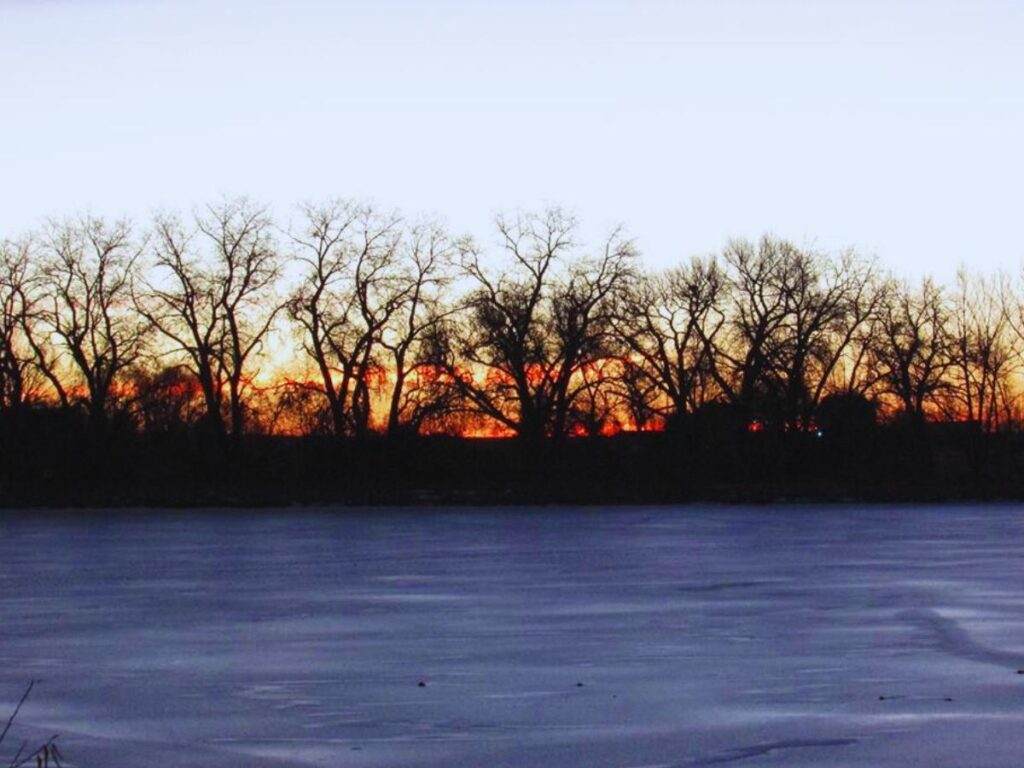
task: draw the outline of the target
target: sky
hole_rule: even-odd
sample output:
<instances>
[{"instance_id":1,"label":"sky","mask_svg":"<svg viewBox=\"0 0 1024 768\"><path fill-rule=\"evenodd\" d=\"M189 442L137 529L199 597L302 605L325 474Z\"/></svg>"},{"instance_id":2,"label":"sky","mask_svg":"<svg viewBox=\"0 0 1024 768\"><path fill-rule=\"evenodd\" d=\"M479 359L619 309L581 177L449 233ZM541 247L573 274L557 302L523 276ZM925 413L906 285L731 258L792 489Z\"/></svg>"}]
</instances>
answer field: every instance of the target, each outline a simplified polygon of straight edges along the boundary
<instances>
[{"instance_id":1,"label":"sky","mask_svg":"<svg viewBox=\"0 0 1024 768\"><path fill-rule=\"evenodd\" d=\"M145 222L155 210L188 210L196 204L242 193L270 205L286 223L295 203L341 196L369 200L382 208L443 218L452 229L486 239L495 213L562 205L582 220L581 241L593 245L614 225L624 224L649 264L657 268L720 249L731 237L756 237L766 232L824 249L856 247L903 275L950 279L959 264L1018 272L1024 262L1024 239L1019 237L1024 166L1024 3L1014 0L832 0L817 2L790 0L381 0L358 2L311 0L0 0L0 237L17 237L50 216L87 212Z\"/></svg>"}]
</instances>

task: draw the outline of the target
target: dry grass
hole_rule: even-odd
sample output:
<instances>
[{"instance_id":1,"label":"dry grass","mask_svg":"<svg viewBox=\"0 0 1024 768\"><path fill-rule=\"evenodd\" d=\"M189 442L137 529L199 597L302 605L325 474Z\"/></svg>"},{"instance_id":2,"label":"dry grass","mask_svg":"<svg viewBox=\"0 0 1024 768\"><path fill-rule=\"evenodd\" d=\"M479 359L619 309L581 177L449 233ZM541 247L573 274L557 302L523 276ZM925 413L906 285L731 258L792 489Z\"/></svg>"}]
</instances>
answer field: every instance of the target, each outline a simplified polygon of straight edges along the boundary
<instances>
[{"instance_id":1,"label":"dry grass","mask_svg":"<svg viewBox=\"0 0 1024 768\"><path fill-rule=\"evenodd\" d=\"M7 764L7 768L21 768L35 764L36 768L48 768L52 765L56 768L61 768L63 757L56 743L59 733L48 738L42 745L30 749L28 741L23 741L13 756ZM11 729L18 714L31 693L37 681L32 679L7 721L0 735L0 749Z\"/></svg>"}]
</instances>

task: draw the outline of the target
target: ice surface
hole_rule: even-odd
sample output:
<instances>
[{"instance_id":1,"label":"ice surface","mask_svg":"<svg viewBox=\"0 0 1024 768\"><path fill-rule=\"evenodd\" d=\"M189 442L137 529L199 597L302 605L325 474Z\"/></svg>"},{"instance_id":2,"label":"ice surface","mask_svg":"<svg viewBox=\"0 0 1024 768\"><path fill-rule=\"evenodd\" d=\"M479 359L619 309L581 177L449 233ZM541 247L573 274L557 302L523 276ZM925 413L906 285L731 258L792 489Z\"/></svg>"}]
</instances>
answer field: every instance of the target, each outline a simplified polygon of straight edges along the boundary
<instances>
[{"instance_id":1,"label":"ice surface","mask_svg":"<svg viewBox=\"0 0 1024 768\"><path fill-rule=\"evenodd\" d=\"M4 513L0 518L0 712L8 712L31 677L41 679L0 757L18 740L60 734L65 754L79 766L418 766L444 768L681 768L685 766L1024 766L1024 621L1024 515L1020 507L688 507L656 509L380 510L103 514L86 517Z\"/></svg>"}]
</instances>

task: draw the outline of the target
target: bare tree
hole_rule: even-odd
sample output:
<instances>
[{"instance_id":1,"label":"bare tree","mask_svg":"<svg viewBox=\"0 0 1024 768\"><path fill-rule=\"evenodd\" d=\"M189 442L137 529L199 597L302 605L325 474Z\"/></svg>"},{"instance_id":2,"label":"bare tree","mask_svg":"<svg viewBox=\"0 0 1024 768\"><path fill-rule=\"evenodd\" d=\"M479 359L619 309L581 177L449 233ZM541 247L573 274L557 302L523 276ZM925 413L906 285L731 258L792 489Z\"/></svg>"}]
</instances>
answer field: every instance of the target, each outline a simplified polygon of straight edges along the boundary
<instances>
[{"instance_id":1,"label":"bare tree","mask_svg":"<svg viewBox=\"0 0 1024 768\"><path fill-rule=\"evenodd\" d=\"M402 431L415 433L426 421L440 417L453 408L457 390L451 378L445 375L445 363L450 353L448 320L457 307L443 303L442 295L452 284L454 277L452 271L455 246L447 232L436 223L414 227L406 233L395 293L398 304L391 320L382 330L381 345L390 352L389 364L393 381L388 406L387 433L393 436Z\"/></svg>"},{"instance_id":2,"label":"bare tree","mask_svg":"<svg viewBox=\"0 0 1024 768\"><path fill-rule=\"evenodd\" d=\"M882 391L895 397L903 413L915 423L923 423L937 393L947 386L946 374L952 363L952 354L946 298L942 289L929 279L925 279L917 289L898 283L891 283L879 308L878 332L872 346L873 361Z\"/></svg>"},{"instance_id":3,"label":"bare tree","mask_svg":"<svg viewBox=\"0 0 1024 768\"><path fill-rule=\"evenodd\" d=\"M132 372L131 383L133 394L133 410L138 428L147 433L172 433L188 428L197 423L203 416L203 397L196 377L182 366L172 366L154 369L142 367Z\"/></svg>"},{"instance_id":4,"label":"bare tree","mask_svg":"<svg viewBox=\"0 0 1024 768\"><path fill-rule=\"evenodd\" d=\"M628 291L623 291L614 321L616 335L623 347L623 359L620 374L637 425L642 426L648 419L646 412L657 412L665 416L680 415L692 412L714 395L717 387L711 375L714 344L725 323L722 307L724 279L716 259L693 259L686 265L631 281Z\"/></svg>"},{"instance_id":5,"label":"bare tree","mask_svg":"<svg viewBox=\"0 0 1024 768\"><path fill-rule=\"evenodd\" d=\"M299 250L297 259L306 269L299 286L287 303L290 316L301 328L304 350L316 365L321 390L330 410L335 434L365 435L370 428L371 408L371 375L378 364L377 355L382 333L403 303L405 284L399 272L401 232L398 216L382 216L367 207L337 200L325 205L304 207L304 231L291 235Z\"/></svg>"},{"instance_id":6,"label":"bare tree","mask_svg":"<svg viewBox=\"0 0 1024 768\"><path fill-rule=\"evenodd\" d=\"M305 436L334 434L330 411L324 407L323 394L320 387L302 379L286 379L274 385L271 400L271 411L266 417L268 433Z\"/></svg>"},{"instance_id":7,"label":"bare tree","mask_svg":"<svg viewBox=\"0 0 1024 768\"><path fill-rule=\"evenodd\" d=\"M165 354L182 358L185 365L198 382L205 406L204 422L216 435L226 435L223 412L224 374L222 362L225 329L215 280L195 248L196 231L187 228L178 217L160 216L155 223L153 274L145 294L137 301L140 311L170 344Z\"/></svg>"},{"instance_id":8,"label":"bare tree","mask_svg":"<svg viewBox=\"0 0 1024 768\"><path fill-rule=\"evenodd\" d=\"M0 241L0 412L16 411L28 402L39 397L41 384L36 351L38 346L37 311L40 298L38 277L32 269L33 259L32 243L28 240L17 242Z\"/></svg>"},{"instance_id":9,"label":"bare tree","mask_svg":"<svg viewBox=\"0 0 1024 768\"><path fill-rule=\"evenodd\" d=\"M1008 380L1017 365L1017 339L1012 329L1009 307L1009 284L1005 279L990 280L970 273L963 268L958 271L955 288L950 304L949 320L951 366L949 372L952 407L947 412L948 417L955 420L963 419L977 424L983 432L991 432L1000 426L1002 412L1001 399L1007 390Z\"/></svg>"},{"instance_id":10,"label":"bare tree","mask_svg":"<svg viewBox=\"0 0 1024 768\"><path fill-rule=\"evenodd\" d=\"M351 374L341 370L341 358L333 344L340 328L344 326L350 310L351 294L348 283L348 266L351 259L348 236L365 214L349 202L336 201L320 206L307 205L302 208L305 219L303 231L290 235L300 249L297 260L305 265L307 270L298 289L291 296L287 304L289 315L301 328L303 349L315 363L320 380L320 389L326 399L336 436L347 431L347 411ZM343 294L349 298L348 302L338 297Z\"/></svg>"},{"instance_id":11,"label":"bare tree","mask_svg":"<svg viewBox=\"0 0 1024 768\"><path fill-rule=\"evenodd\" d=\"M573 260L560 269L560 261L571 253L575 221L556 209L541 215L520 216L512 220L498 218L497 226L509 267L496 273L485 266L480 251L472 244L463 249L463 270L476 287L468 297L459 352L470 368L455 378L462 392L483 415L514 431L520 437L533 442L546 435L563 438L577 397L586 387L579 375L582 369L610 352L613 294L626 284L635 252L631 243L616 232L610 236L597 257Z\"/></svg>"},{"instance_id":12,"label":"bare tree","mask_svg":"<svg viewBox=\"0 0 1024 768\"><path fill-rule=\"evenodd\" d=\"M848 250L836 259L816 252L794 251L791 260L779 276L781 290L786 297L788 310L775 351L774 365L784 384L786 421L791 428L808 429L812 424L814 413L826 391L834 370L865 323L874 315L881 297L872 278L874 265Z\"/></svg>"},{"instance_id":13,"label":"bare tree","mask_svg":"<svg viewBox=\"0 0 1024 768\"><path fill-rule=\"evenodd\" d=\"M709 369L727 400L752 412L769 411L786 429L809 429L814 422L815 410L838 376L859 377L864 355L855 349L875 315L882 293L872 277L874 264L849 250L836 256L797 247L788 241L766 236L757 245L735 240L726 248L722 311L725 324L713 337L701 332L711 352L706 358Z\"/></svg>"},{"instance_id":14,"label":"bare tree","mask_svg":"<svg viewBox=\"0 0 1024 768\"><path fill-rule=\"evenodd\" d=\"M246 395L257 372L254 361L281 306L274 292L279 273L279 258L265 210L243 199L214 204L195 217L195 226L189 229L176 217L157 218L153 278L137 306L170 345L166 352L180 357L199 382L206 406L206 421L217 434L238 437L245 431Z\"/></svg>"},{"instance_id":15,"label":"bare tree","mask_svg":"<svg viewBox=\"0 0 1024 768\"><path fill-rule=\"evenodd\" d=\"M41 277L46 297L38 306L38 316L63 356L41 355L41 363L63 401L84 404L93 428L103 428L117 395L116 386L122 376L142 355L149 325L133 310L132 297L141 245L134 240L130 225L123 221L110 224L101 219L88 217L76 222L50 223L42 240L43 262ZM64 362L74 388L70 389L60 382L61 372L57 366Z\"/></svg>"},{"instance_id":16,"label":"bare tree","mask_svg":"<svg viewBox=\"0 0 1024 768\"><path fill-rule=\"evenodd\" d=\"M213 245L214 261L213 283L218 287L217 300L223 320L224 330L221 360L230 396L229 410L232 435L239 436L244 432L246 391L258 372L253 367L253 355L260 349L281 306L274 289L280 273L279 257L271 233L271 222L265 210L241 200L208 207L206 216L197 217L197 226Z\"/></svg>"},{"instance_id":17,"label":"bare tree","mask_svg":"<svg viewBox=\"0 0 1024 768\"><path fill-rule=\"evenodd\" d=\"M571 408L566 428L569 435L592 437L620 432L624 426L631 426L627 419L636 424L633 412L627 407L624 412L621 389L613 385L621 381L620 360L610 356L595 359L578 370L577 394Z\"/></svg>"},{"instance_id":18,"label":"bare tree","mask_svg":"<svg viewBox=\"0 0 1024 768\"><path fill-rule=\"evenodd\" d=\"M755 245L746 241L733 241L725 248L724 259L728 271L727 306L728 326L713 345L712 374L728 401L749 410L757 410L757 402L768 395L778 398L782 390L775 364L780 354L779 345L790 310L789 297L784 280L780 279L798 256L796 247L786 241L766 236Z\"/></svg>"},{"instance_id":19,"label":"bare tree","mask_svg":"<svg viewBox=\"0 0 1024 768\"><path fill-rule=\"evenodd\" d=\"M638 431L657 429L665 425L666 411L663 393L642 361L635 360L633 355L625 354L618 357L617 366L608 371L610 377L609 382L615 393L617 405L623 411L629 427Z\"/></svg>"},{"instance_id":20,"label":"bare tree","mask_svg":"<svg viewBox=\"0 0 1024 768\"><path fill-rule=\"evenodd\" d=\"M889 295L895 288L895 283L869 276L863 293L858 295L850 316L849 333L830 371L824 394L849 398L858 397L864 400L872 400L878 388L880 374L875 363L873 350L876 345L881 326L881 309L889 300Z\"/></svg>"}]
</instances>

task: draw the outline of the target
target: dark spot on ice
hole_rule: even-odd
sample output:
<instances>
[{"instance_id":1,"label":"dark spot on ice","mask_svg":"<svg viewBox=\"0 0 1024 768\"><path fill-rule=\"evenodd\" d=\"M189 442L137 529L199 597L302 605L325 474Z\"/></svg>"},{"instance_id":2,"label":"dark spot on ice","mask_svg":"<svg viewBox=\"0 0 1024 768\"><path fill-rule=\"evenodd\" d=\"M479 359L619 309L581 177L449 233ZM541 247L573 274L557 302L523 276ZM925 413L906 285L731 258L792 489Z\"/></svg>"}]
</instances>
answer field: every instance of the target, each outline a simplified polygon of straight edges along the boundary
<instances>
[{"instance_id":1,"label":"dark spot on ice","mask_svg":"<svg viewBox=\"0 0 1024 768\"><path fill-rule=\"evenodd\" d=\"M423 681L419 681L417 685L418 685L418 687L422 688L426 687L427 683Z\"/></svg>"},{"instance_id":2,"label":"dark spot on ice","mask_svg":"<svg viewBox=\"0 0 1024 768\"><path fill-rule=\"evenodd\" d=\"M579 688L584 687L584 683L581 682L577 682L575 686Z\"/></svg>"},{"instance_id":3,"label":"dark spot on ice","mask_svg":"<svg viewBox=\"0 0 1024 768\"><path fill-rule=\"evenodd\" d=\"M1024 669L1018 669L1016 673L1016 674L1020 675L1024 675Z\"/></svg>"},{"instance_id":4,"label":"dark spot on ice","mask_svg":"<svg viewBox=\"0 0 1024 768\"><path fill-rule=\"evenodd\" d=\"M878 700L883 701L887 698L884 696L880 696L879 695Z\"/></svg>"},{"instance_id":5,"label":"dark spot on ice","mask_svg":"<svg viewBox=\"0 0 1024 768\"><path fill-rule=\"evenodd\" d=\"M757 587L769 583L764 581L734 581L732 582L722 582L702 584L694 584L681 586L676 589L681 592L691 592L695 593L714 592L724 590L740 589Z\"/></svg>"},{"instance_id":6,"label":"dark spot on ice","mask_svg":"<svg viewBox=\"0 0 1024 768\"><path fill-rule=\"evenodd\" d=\"M944 698L945 703L946 702L952 702L953 700L953 698L949 697Z\"/></svg>"}]
</instances>

